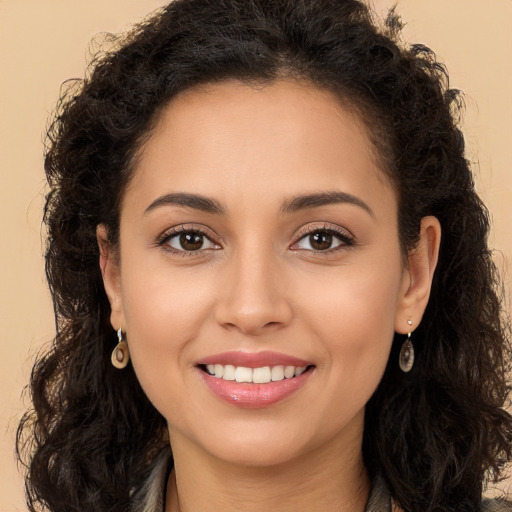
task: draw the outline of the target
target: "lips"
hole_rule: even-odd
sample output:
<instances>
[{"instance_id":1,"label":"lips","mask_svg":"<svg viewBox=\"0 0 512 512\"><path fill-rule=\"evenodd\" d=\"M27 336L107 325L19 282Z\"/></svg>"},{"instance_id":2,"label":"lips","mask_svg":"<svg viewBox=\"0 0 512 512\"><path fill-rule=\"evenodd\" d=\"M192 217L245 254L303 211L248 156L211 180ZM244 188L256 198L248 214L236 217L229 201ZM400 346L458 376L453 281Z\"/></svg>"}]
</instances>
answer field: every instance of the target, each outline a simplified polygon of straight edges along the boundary
<instances>
[{"instance_id":1,"label":"lips","mask_svg":"<svg viewBox=\"0 0 512 512\"><path fill-rule=\"evenodd\" d=\"M315 367L311 362L291 356L273 352L250 353L239 351L234 351L211 356L201 360L197 366L203 380L209 389L222 400L238 407L255 408L267 407L283 400L296 392L307 382Z\"/></svg>"}]
</instances>

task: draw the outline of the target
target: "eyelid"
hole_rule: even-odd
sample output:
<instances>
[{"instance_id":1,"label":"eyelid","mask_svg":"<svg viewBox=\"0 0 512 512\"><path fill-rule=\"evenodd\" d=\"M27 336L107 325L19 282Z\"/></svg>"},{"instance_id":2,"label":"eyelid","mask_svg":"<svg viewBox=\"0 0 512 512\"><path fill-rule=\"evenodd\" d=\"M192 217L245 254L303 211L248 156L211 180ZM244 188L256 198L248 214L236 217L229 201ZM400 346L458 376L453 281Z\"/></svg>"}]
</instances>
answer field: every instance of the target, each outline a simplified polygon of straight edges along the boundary
<instances>
[{"instance_id":1,"label":"eyelid","mask_svg":"<svg viewBox=\"0 0 512 512\"><path fill-rule=\"evenodd\" d=\"M182 255L198 255L206 251L216 250L222 248L218 237L208 228L204 226L195 224L181 224L167 229L157 237L156 245L171 253ZM170 239L183 233L195 233L203 236L216 246L215 248L200 249L196 251L189 251L176 249L167 244Z\"/></svg>"},{"instance_id":2,"label":"eyelid","mask_svg":"<svg viewBox=\"0 0 512 512\"><path fill-rule=\"evenodd\" d=\"M331 249L328 249L324 251L309 251L326 254L334 252L337 250L355 245L355 238L349 230L338 225L327 222L322 222L320 223L310 223L300 228L294 237L294 241L290 247L293 250L306 250L301 248L293 249L293 248L297 243L306 237L316 232L322 231L327 232L336 236L342 240L342 244Z\"/></svg>"}]
</instances>

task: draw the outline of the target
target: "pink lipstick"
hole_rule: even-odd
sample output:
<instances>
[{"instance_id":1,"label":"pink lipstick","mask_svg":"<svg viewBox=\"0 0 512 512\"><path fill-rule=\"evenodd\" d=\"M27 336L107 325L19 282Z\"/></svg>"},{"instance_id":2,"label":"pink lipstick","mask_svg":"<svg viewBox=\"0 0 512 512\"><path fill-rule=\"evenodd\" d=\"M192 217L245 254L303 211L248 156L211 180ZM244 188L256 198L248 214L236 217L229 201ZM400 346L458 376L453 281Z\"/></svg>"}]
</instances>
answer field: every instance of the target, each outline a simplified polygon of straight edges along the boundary
<instances>
[{"instance_id":1,"label":"pink lipstick","mask_svg":"<svg viewBox=\"0 0 512 512\"><path fill-rule=\"evenodd\" d=\"M283 354L268 351L256 353L251 353L240 351L233 351L206 357L199 362L197 366L201 377L209 389L218 397L224 401L233 405L246 408L260 408L272 405L288 397L300 389L307 382L315 367L312 362Z\"/></svg>"}]
</instances>

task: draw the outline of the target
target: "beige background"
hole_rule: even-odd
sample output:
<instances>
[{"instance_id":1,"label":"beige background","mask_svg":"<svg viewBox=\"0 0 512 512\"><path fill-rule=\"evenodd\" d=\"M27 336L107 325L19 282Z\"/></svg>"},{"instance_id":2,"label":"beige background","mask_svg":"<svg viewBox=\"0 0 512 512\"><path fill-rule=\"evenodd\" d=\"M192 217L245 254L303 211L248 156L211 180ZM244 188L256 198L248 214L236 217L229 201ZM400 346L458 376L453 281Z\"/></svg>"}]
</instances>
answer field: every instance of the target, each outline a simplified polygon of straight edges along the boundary
<instances>
[{"instance_id":1,"label":"beige background","mask_svg":"<svg viewBox=\"0 0 512 512\"><path fill-rule=\"evenodd\" d=\"M33 356L52 337L53 325L51 305L44 281L40 224L44 183L42 164L42 138L47 117L56 101L60 84L69 77L82 77L90 39L97 33L121 31L154 9L164 4L162 0L0 0L0 220L1 232L0 279L0 512L24 511L22 481L17 472L13 456L14 431L23 409L21 394L28 380ZM399 10L407 24L405 34L407 40L426 42L448 65L453 86L463 89L467 96L466 134L470 157L480 171L477 182L480 193L489 206L494 217L493 247L498 250L497 260L500 267L512 261L512 173L512 132L510 126L512 115L512 0L401 0ZM383 13L395 0L374 0L377 11ZM510 294L512 278L510 270L506 279Z\"/></svg>"}]
</instances>

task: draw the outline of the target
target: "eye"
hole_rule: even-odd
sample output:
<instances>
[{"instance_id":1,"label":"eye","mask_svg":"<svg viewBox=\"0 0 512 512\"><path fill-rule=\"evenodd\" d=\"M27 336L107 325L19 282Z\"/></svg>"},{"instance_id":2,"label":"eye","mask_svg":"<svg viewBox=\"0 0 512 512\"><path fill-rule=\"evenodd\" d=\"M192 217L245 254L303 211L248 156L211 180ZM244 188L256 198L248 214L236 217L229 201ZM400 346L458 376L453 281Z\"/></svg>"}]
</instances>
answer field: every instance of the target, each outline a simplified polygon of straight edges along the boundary
<instances>
[{"instance_id":1,"label":"eye","mask_svg":"<svg viewBox=\"0 0 512 512\"><path fill-rule=\"evenodd\" d=\"M206 234L200 231L187 229L189 230L183 230L165 235L160 242L160 245L169 247L176 252L197 252L202 250L215 249L220 247L212 241Z\"/></svg>"},{"instance_id":2,"label":"eye","mask_svg":"<svg viewBox=\"0 0 512 512\"><path fill-rule=\"evenodd\" d=\"M339 247L353 245L352 239L348 234L342 233L336 230L324 228L310 231L296 242L292 248L293 249L305 250L321 252L326 252L334 250Z\"/></svg>"}]
</instances>

